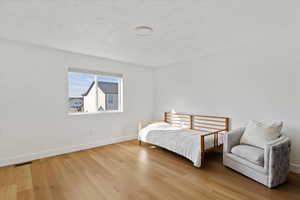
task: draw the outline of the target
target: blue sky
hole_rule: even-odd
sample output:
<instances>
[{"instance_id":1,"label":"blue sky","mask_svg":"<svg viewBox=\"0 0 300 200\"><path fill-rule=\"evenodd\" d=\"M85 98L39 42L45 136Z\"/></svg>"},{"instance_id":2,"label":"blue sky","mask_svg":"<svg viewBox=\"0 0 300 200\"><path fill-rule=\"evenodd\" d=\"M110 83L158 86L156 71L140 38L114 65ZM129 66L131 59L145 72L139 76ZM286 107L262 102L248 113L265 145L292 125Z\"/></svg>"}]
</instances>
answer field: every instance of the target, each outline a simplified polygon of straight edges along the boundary
<instances>
[{"instance_id":1,"label":"blue sky","mask_svg":"<svg viewBox=\"0 0 300 200\"><path fill-rule=\"evenodd\" d=\"M83 93L85 93L88 89L94 80L95 78L95 76L97 76L98 81L114 82L118 82L118 78L111 77L107 76L96 75L91 74L75 72L70 72L68 73L69 85L69 97L81 97Z\"/></svg>"}]
</instances>

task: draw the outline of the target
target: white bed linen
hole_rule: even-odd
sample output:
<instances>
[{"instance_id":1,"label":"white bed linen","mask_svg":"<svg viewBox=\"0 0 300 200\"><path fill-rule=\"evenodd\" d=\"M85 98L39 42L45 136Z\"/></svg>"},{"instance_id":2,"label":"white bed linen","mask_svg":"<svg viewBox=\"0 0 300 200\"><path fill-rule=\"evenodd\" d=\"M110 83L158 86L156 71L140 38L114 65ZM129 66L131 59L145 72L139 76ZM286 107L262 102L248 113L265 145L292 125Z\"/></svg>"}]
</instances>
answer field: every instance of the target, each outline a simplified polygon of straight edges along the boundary
<instances>
[{"instance_id":1,"label":"white bed linen","mask_svg":"<svg viewBox=\"0 0 300 200\"><path fill-rule=\"evenodd\" d=\"M164 148L183 156L192 161L195 167L201 167L201 149L200 136L205 133L189 129L185 129L172 126L169 124L164 122L160 122L151 124L140 130L138 137L141 141L153 144ZM205 149L209 148L213 146L213 136L206 136L205 139ZM222 140L220 137L220 144Z\"/></svg>"}]
</instances>

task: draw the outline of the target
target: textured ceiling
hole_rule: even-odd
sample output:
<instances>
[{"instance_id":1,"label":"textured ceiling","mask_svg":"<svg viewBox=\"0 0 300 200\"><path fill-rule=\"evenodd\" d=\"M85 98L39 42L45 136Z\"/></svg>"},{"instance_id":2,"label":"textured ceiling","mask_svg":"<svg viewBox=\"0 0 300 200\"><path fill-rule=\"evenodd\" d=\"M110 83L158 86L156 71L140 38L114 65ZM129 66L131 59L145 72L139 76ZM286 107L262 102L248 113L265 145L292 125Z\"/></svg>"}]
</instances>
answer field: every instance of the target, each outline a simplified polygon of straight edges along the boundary
<instances>
[{"instance_id":1,"label":"textured ceiling","mask_svg":"<svg viewBox=\"0 0 300 200\"><path fill-rule=\"evenodd\" d=\"M240 44L254 41L266 37L273 32L279 31L288 27L299 21L298 9L300 5L297 1L291 0L287 1L277 0L254 0L248 1L230 0L109 0L0 0L0 38L21 41L54 48L112 59L147 66L158 67L181 61L192 57L205 55ZM144 25L152 27L154 31L151 36L138 36L134 31L135 27Z\"/></svg>"}]
</instances>

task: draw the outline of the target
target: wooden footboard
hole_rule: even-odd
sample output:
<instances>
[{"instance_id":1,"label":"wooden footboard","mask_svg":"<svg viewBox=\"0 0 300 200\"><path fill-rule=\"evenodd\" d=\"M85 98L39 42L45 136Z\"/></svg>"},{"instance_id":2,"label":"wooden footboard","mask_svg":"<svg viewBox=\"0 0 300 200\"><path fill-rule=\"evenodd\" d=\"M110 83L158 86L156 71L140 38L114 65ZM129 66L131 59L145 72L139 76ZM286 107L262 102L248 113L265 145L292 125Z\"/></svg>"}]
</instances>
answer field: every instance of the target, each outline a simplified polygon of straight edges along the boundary
<instances>
[{"instance_id":1,"label":"wooden footboard","mask_svg":"<svg viewBox=\"0 0 300 200\"><path fill-rule=\"evenodd\" d=\"M230 119L226 117L213 116L201 115L192 115L191 125L191 129L194 130L199 131L203 133L201 136L200 140L201 146L201 155L202 163L204 163L206 153L211 151L215 151L222 150L223 144L220 144L219 139L220 134L227 134L225 133L229 131L229 125ZM207 137L213 137L213 143L212 147L206 149L206 145L205 141Z\"/></svg>"},{"instance_id":2,"label":"wooden footboard","mask_svg":"<svg viewBox=\"0 0 300 200\"><path fill-rule=\"evenodd\" d=\"M210 133L203 135L202 134L200 139L201 145L201 159L203 164L205 159L205 154L208 152L222 150L223 148L223 144L219 144L219 135L223 133L222 132L226 133L225 130L223 131L218 131ZM207 136L211 136L212 134L214 138L213 145L213 146L209 148L206 148L205 144L205 140Z\"/></svg>"}]
</instances>

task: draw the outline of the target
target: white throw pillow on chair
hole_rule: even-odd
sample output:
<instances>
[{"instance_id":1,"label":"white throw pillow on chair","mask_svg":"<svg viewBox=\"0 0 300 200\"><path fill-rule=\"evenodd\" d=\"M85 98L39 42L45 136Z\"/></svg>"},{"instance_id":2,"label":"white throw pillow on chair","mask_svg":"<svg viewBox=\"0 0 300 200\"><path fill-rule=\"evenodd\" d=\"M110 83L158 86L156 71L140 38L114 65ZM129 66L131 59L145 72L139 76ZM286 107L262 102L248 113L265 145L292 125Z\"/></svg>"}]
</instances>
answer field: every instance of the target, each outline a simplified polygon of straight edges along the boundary
<instances>
[{"instance_id":1,"label":"white throw pillow on chair","mask_svg":"<svg viewBox=\"0 0 300 200\"><path fill-rule=\"evenodd\" d=\"M283 122L276 122L272 124L267 124L252 120L248 122L248 124L243 135L242 136L240 142L242 144L246 144L258 147L264 149L266 144L271 141L276 139L281 135L282 125L283 127Z\"/></svg>"}]
</instances>

